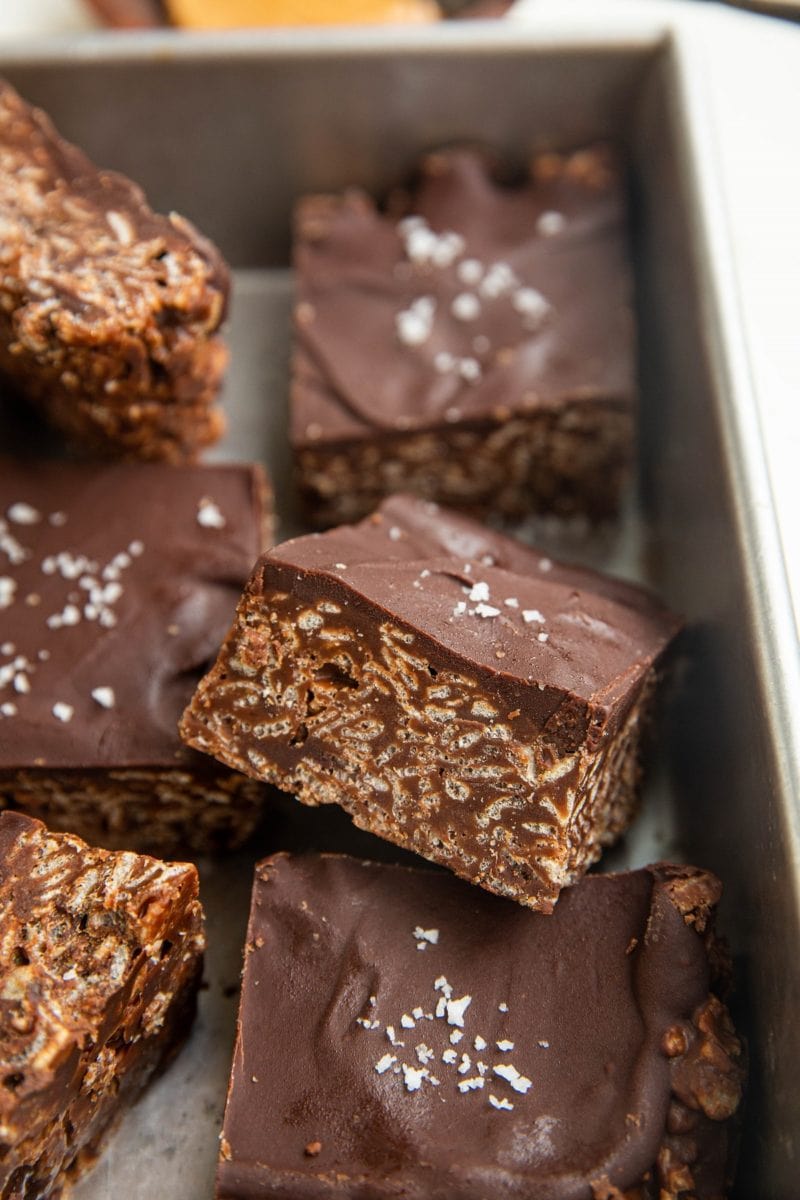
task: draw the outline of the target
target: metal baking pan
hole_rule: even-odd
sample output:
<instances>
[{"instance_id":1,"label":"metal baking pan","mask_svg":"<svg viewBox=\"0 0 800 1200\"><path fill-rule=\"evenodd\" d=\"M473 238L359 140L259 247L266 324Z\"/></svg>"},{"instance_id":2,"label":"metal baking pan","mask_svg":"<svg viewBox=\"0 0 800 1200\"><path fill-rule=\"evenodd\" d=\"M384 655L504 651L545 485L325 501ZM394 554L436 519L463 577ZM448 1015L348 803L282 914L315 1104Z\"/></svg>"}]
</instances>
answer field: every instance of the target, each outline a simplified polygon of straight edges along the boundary
<instances>
[{"instance_id":1,"label":"metal baking pan","mask_svg":"<svg viewBox=\"0 0 800 1200\"><path fill-rule=\"evenodd\" d=\"M622 866L674 855L717 870L727 886L721 919L738 961L737 1017L751 1042L752 1073L736 1197L752 1200L797 1200L800 1141L800 957L797 733L792 722L799 693L790 608L750 383L725 216L714 168L714 131L706 112L702 74L689 37L647 16L592 33L551 19L528 28L498 26L425 30L200 37L163 33L2 48L0 70L99 162L123 170L143 183L156 207L181 210L218 241L237 272L230 330L232 362L226 395L232 426L221 457L261 457L275 474L282 534L295 527L285 435L291 277L287 268L290 205L296 194L357 183L378 190L402 176L421 150L456 139L481 139L518 156L547 144L572 145L607 135L626 145L631 161L641 342L641 442L639 486L618 535L562 543L561 550L648 581L689 619L688 647L640 821L604 865ZM273 848L304 845L385 856L393 850L353 830L339 812L311 812L281 800L248 851L203 869L210 948L200 1018L186 1050L123 1123L95 1170L75 1191L80 1200L200 1199L210 1197L235 1019L237 985L252 863ZM538 533L559 543L563 531L544 526Z\"/></svg>"}]
</instances>

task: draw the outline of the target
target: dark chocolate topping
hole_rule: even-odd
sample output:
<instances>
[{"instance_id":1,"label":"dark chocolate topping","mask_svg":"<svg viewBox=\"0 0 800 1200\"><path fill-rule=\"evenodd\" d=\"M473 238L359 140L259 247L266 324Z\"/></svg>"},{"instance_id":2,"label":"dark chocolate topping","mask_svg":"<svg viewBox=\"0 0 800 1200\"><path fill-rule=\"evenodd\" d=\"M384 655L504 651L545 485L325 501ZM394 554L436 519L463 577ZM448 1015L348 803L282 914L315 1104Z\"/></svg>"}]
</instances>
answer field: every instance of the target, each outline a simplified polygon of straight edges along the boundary
<instances>
[{"instance_id":1,"label":"dark chocolate topping","mask_svg":"<svg viewBox=\"0 0 800 1200\"><path fill-rule=\"evenodd\" d=\"M594 147L561 160L552 156L534 161L531 178L517 187L498 184L484 155L465 150L434 154L424 161L419 185L407 198L390 201L391 215L380 213L367 195L353 190L340 197L313 196L300 204L296 226L298 367L308 358L326 386L304 386L293 416L293 438L297 445L474 419L503 411L556 406L575 399L630 402L634 394L630 271L625 242L625 205L618 167L606 147Z\"/></svg>"},{"instance_id":2,"label":"dark chocolate topping","mask_svg":"<svg viewBox=\"0 0 800 1200\"><path fill-rule=\"evenodd\" d=\"M0 465L0 769L32 767L79 767L170 766L203 761L181 747L175 726L181 711L228 628L243 583L264 542L264 481L259 468L240 466L182 468L153 465L122 465L99 468L3 461Z\"/></svg>"},{"instance_id":3,"label":"dark chocolate topping","mask_svg":"<svg viewBox=\"0 0 800 1200\"><path fill-rule=\"evenodd\" d=\"M485 1200L486 1196L544 1200L592 1200L592 1182L605 1179L620 1189L636 1186L653 1168L663 1143L677 1062L675 1042L692 1048L697 1040L691 1020L710 995L706 944L670 891L675 876L693 878L714 904L718 893L715 879L692 868L656 867L617 876L593 876L563 894L552 917L542 917L444 875L329 856L294 859L278 855L257 870L248 937L238 1041L223 1135L217 1194L227 1199L409 1196L437 1200ZM726 1131L689 1110L699 1197L722 1195Z\"/></svg>"},{"instance_id":4,"label":"dark chocolate topping","mask_svg":"<svg viewBox=\"0 0 800 1200\"><path fill-rule=\"evenodd\" d=\"M605 710L630 693L678 629L678 620L641 588L588 570L557 563L531 548L440 507L409 497L396 495L364 522L287 542L267 553L250 586L257 592L275 564L300 570L295 583L310 575L335 597L344 590L365 598L408 626L422 631L446 650L495 674L570 693Z\"/></svg>"}]
</instances>

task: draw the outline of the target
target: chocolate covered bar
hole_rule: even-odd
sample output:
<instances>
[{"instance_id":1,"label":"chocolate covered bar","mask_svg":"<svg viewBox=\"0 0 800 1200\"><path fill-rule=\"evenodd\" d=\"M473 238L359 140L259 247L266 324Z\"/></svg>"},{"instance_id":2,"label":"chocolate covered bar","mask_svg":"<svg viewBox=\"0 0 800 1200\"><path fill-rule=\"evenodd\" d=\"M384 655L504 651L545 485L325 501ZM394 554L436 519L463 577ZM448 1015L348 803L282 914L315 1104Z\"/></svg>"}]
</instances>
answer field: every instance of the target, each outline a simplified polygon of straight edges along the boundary
<instances>
[{"instance_id":1,"label":"chocolate covered bar","mask_svg":"<svg viewBox=\"0 0 800 1200\"><path fill-rule=\"evenodd\" d=\"M443 873L367 863L339 856L277 857L257 868L249 925L238 1030L217 1178L217 1200L349 1197L467 1200L502 1196L513 1200L722 1200L726 1194L743 1076L741 1047L718 991L722 954L711 929L720 883L705 871L663 864L622 875L591 876L563 895L551 919L478 891Z\"/></svg>"},{"instance_id":2,"label":"chocolate covered bar","mask_svg":"<svg viewBox=\"0 0 800 1200\"><path fill-rule=\"evenodd\" d=\"M364 828L454 870L464 878L545 912L552 908L561 888L574 881L627 826L636 807L641 737L663 652L679 626L677 620L644 591L632 585L562 564L470 520L418 499L394 496L363 523L289 541L263 556L250 579L231 633L183 719L182 732L188 743L239 770L277 785L311 805L338 803Z\"/></svg>"},{"instance_id":3,"label":"chocolate covered bar","mask_svg":"<svg viewBox=\"0 0 800 1200\"><path fill-rule=\"evenodd\" d=\"M0 281L0 375L34 403L79 451L93 456L185 461L218 439L225 425L215 402L228 353L216 333L225 315L229 288L228 271L218 251L177 213L166 217L153 213L139 187L118 173L98 170L81 151L60 137L45 114L28 106L9 85L0 80L0 223L3 228Z\"/></svg>"},{"instance_id":4,"label":"chocolate covered bar","mask_svg":"<svg viewBox=\"0 0 800 1200\"><path fill-rule=\"evenodd\" d=\"M204 943L197 873L192 865L164 863L129 853L112 853L91 848L75 836L49 833L41 823L18 813L0 813L0 1070L3 1076L0 1091L0 1195L9 1199L61 1196L81 1170L92 1164L107 1130L134 1100L187 1034L194 1014Z\"/></svg>"},{"instance_id":5,"label":"chocolate covered bar","mask_svg":"<svg viewBox=\"0 0 800 1200\"><path fill-rule=\"evenodd\" d=\"M615 512L632 454L635 388L631 274L626 244L626 208L619 166L608 147L596 146L567 155L536 156L524 180L501 182L486 154L459 149L427 156L412 190L391 196L384 211L358 189L336 196L311 196L300 201L295 220L296 307L291 430L299 483L311 518L325 525L365 516L386 494L405 490L479 514L516 517L536 510L604 517Z\"/></svg>"},{"instance_id":6,"label":"chocolate covered bar","mask_svg":"<svg viewBox=\"0 0 800 1200\"><path fill-rule=\"evenodd\" d=\"M154 464L119 464L93 467L51 463L0 461L0 805L20 808L97 843L114 847L207 850L240 842L255 827L263 788L183 748L176 725L184 706L227 631L241 588L267 539L265 479L259 469L250 466L170 467Z\"/></svg>"}]
</instances>

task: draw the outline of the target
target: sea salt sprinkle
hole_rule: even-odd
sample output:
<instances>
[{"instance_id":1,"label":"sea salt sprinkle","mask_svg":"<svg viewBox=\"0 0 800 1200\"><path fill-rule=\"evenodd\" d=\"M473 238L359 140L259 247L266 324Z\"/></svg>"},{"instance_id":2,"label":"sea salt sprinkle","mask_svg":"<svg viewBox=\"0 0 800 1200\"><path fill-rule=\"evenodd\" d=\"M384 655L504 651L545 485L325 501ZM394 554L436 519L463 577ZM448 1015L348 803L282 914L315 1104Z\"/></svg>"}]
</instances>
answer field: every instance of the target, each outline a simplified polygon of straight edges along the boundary
<instances>
[{"instance_id":1,"label":"sea salt sprinkle","mask_svg":"<svg viewBox=\"0 0 800 1200\"><path fill-rule=\"evenodd\" d=\"M399 222L398 229L407 256L414 265L422 266L449 267L462 254L465 244L463 238L453 231L444 231L438 234L430 228L424 217L412 215Z\"/></svg>"},{"instance_id":2,"label":"sea salt sprinkle","mask_svg":"<svg viewBox=\"0 0 800 1200\"><path fill-rule=\"evenodd\" d=\"M565 217L562 213L552 210L548 210L541 213L536 223L536 231L539 235L547 237L554 236L562 232L565 228L567 223Z\"/></svg>"},{"instance_id":3,"label":"sea salt sprinkle","mask_svg":"<svg viewBox=\"0 0 800 1200\"><path fill-rule=\"evenodd\" d=\"M451 308L452 315L458 320L463 322L476 320L481 315L481 303L477 296L471 293L461 293L452 301Z\"/></svg>"},{"instance_id":4,"label":"sea salt sprinkle","mask_svg":"<svg viewBox=\"0 0 800 1200\"><path fill-rule=\"evenodd\" d=\"M492 618L500 615L500 609L481 602L476 605L475 614L483 618Z\"/></svg>"},{"instance_id":5,"label":"sea salt sprinkle","mask_svg":"<svg viewBox=\"0 0 800 1200\"><path fill-rule=\"evenodd\" d=\"M41 519L41 514L32 506L24 502L15 502L7 510L8 519L17 524L22 525L33 525L38 523Z\"/></svg>"},{"instance_id":6,"label":"sea salt sprinkle","mask_svg":"<svg viewBox=\"0 0 800 1200\"><path fill-rule=\"evenodd\" d=\"M483 265L478 259L464 259L458 264L457 271L457 275L460 281L468 286L474 286L479 283L483 275Z\"/></svg>"},{"instance_id":7,"label":"sea salt sprinkle","mask_svg":"<svg viewBox=\"0 0 800 1200\"><path fill-rule=\"evenodd\" d=\"M418 1042L401 1057L399 1052L406 1044L395 1037L395 1024L386 1024L385 1033L395 1052L383 1051L372 1066L376 1074L396 1076L406 1093L421 1093L427 1088L440 1086L441 1081L431 1073L430 1066L438 1058L444 1068L450 1070L450 1092L447 1078L443 1076L446 1087L442 1100L453 1093L463 1096L483 1091L489 1077L506 1085L518 1095L525 1095L534 1084L506 1058L498 1062L473 1061L471 1053L453 1048L464 1038L464 1029L473 1001L471 993L456 997L453 986L443 974L433 981L432 990L438 997L434 1013L427 1012L423 1003L414 1005L401 1015L398 1023L404 1029L413 1029L418 1021L425 1019L452 1027L449 1034L450 1045L439 1052L424 1041ZM509 1098L492 1094L487 1101L492 1107L504 1111L513 1111L514 1105ZM487 1040L480 1032L471 1034L471 1047L478 1052L487 1052L490 1048ZM503 1037L494 1043L499 1052L506 1055L515 1048L515 1042ZM355 1024L368 1032L381 1023L358 1016ZM439 930L425 930L418 925L414 931L415 939L423 933L435 933L437 942ZM377 997L371 996L368 1003L373 1010L377 1005ZM499 1007L499 1011L509 1011L504 1001Z\"/></svg>"},{"instance_id":8,"label":"sea salt sprinkle","mask_svg":"<svg viewBox=\"0 0 800 1200\"><path fill-rule=\"evenodd\" d=\"M30 552L21 544L10 530L6 520L0 517L0 551L6 555L11 566L19 565L30 557Z\"/></svg>"},{"instance_id":9,"label":"sea salt sprinkle","mask_svg":"<svg viewBox=\"0 0 800 1200\"><path fill-rule=\"evenodd\" d=\"M425 950L428 945L437 945L439 937L439 929L429 929L427 930L417 925L413 932L413 937L417 940L417 950Z\"/></svg>"},{"instance_id":10,"label":"sea salt sprinkle","mask_svg":"<svg viewBox=\"0 0 800 1200\"><path fill-rule=\"evenodd\" d=\"M517 1092L525 1095L532 1085L532 1081L521 1074L511 1063L493 1066L493 1074L505 1080Z\"/></svg>"},{"instance_id":11,"label":"sea salt sprinkle","mask_svg":"<svg viewBox=\"0 0 800 1200\"><path fill-rule=\"evenodd\" d=\"M199 525L205 528L221 529L225 527L226 523L225 518L214 500L208 497L202 497L198 504L198 508L196 520Z\"/></svg>"},{"instance_id":12,"label":"sea salt sprinkle","mask_svg":"<svg viewBox=\"0 0 800 1200\"><path fill-rule=\"evenodd\" d=\"M436 308L435 300L431 297L423 296L414 300L407 309L397 314L395 321L397 336L401 343L408 346L418 346L424 344L431 335Z\"/></svg>"},{"instance_id":13,"label":"sea salt sprinkle","mask_svg":"<svg viewBox=\"0 0 800 1200\"><path fill-rule=\"evenodd\" d=\"M423 1079L429 1075L428 1069L424 1068L415 1068L403 1062L402 1067L404 1082L407 1091L412 1092L419 1090L422 1085Z\"/></svg>"},{"instance_id":14,"label":"sea salt sprinkle","mask_svg":"<svg viewBox=\"0 0 800 1200\"><path fill-rule=\"evenodd\" d=\"M17 588L17 582L13 578L4 576L0 578L0 609L7 608L13 604Z\"/></svg>"},{"instance_id":15,"label":"sea salt sprinkle","mask_svg":"<svg viewBox=\"0 0 800 1200\"><path fill-rule=\"evenodd\" d=\"M538 328L550 312L550 306L542 294L532 287L522 287L515 292L510 300L516 312L520 314L526 327L534 330Z\"/></svg>"},{"instance_id":16,"label":"sea salt sprinkle","mask_svg":"<svg viewBox=\"0 0 800 1200\"><path fill-rule=\"evenodd\" d=\"M411 268L409 277L418 272L430 277L431 271L455 269L456 280L466 289L457 292L442 310L458 324L474 324L484 315L484 306L501 301L510 305L525 329L536 333L552 309L546 298L534 287L520 280L509 263L500 261L484 264L477 258L466 256L466 243L461 235L451 230L435 232L423 216L411 215L398 223L398 233ZM422 294L412 300L407 307L395 314L395 330L399 343L411 349L421 347L432 337L438 314L436 297ZM452 375L463 383L477 384L483 376L483 367L479 358L439 349L432 360L437 373ZM472 347L476 354L489 360L492 350L491 340L483 332L472 338ZM544 220L547 214L541 214L542 229L555 229L553 220ZM557 219L559 214L548 215Z\"/></svg>"},{"instance_id":17,"label":"sea salt sprinkle","mask_svg":"<svg viewBox=\"0 0 800 1200\"><path fill-rule=\"evenodd\" d=\"M122 575L144 551L144 543L137 538L103 564L84 554L67 548L42 555L37 568L49 582L39 590L26 592L23 603L29 608L41 607L41 636L44 641L49 633L61 638L60 631L73 628L86 621L111 629L117 624L117 607L124 594ZM7 508L6 517L0 518L0 552L5 553L12 568L34 559L34 550L24 545L9 531L9 520L21 528L31 528L42 523L44 516L30 504L18 500ZM0 689L12 686L17 696L26 697L34 690L36 664L50 660L50 650L40 645L30 656L18 655L15 660L0 667ZM1 575L0 580L0 608L7 607L21 599L18 580L12 575ZM113 708L115 701L113 689L101 683L90 693L96 703L104 708ZM51 708L52 714L63 723L72 721L74 706L58 700ZM47 526L58 529L68 524L67 514L56 510L47 517ZM56 595L63 580L63 594L58 608L48 612ZM19 715L18 705L10 704L4 709L3 716ZM3 653L13 653L13 643L7 642L2 646Z\"/></svg>"}]
</instances>

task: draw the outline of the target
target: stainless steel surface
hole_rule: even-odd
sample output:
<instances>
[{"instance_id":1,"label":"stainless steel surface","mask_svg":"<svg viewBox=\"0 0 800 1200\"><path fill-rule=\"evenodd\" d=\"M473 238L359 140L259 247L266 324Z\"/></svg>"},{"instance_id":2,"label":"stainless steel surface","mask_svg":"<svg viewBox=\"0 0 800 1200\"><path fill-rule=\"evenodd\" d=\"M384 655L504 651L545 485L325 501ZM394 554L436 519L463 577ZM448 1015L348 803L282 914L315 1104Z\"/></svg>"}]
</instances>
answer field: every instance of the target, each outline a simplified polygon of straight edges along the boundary
<instances>
[{"instance_id":1,"label":"stainless steel surface","mask_svg":"<svg viewBox=\"0 0 800 1200\"><path fill-rule=\"evenodd\" d=\"M1 67L26 94L51 109L62 128L100 160L141 178L157 205L181 209L217 238L238 270L231 329L233 362L228 389L233 429L223 454L264 458L276 473L283 530L294 527L284 435L290 278L285 268L289 206L298 191L355 182L377 188L402 175L420 149L458 137L483 138L521 155L546 142L571 143L609 134L629 147L634 184L642 375L641 500L632 503L619 535L586 544L572 531L565 552L598 560L655 584L690 621L686 649L642 817L625 844L605 861L614 867L674 854L718 870L728 887L722 915L739 967L738 1012L751 1040L754 1074L737 1195L752 1200L796 1200L800 1129L798 911L796 671L785 640L793 626L754 410L725 229L724 201L714 189L714 138L691 45L645 20L605 38L551 25L536 31L438 30L425 35L383 34L173 40L166 36L87 41L70 62L58 48L9 52ZM75 1193L83 1200L210 1197L235 1012L235 988L251 867L258 855L287 843L341 848L349 839L346 820L282 803L258 843L232 861L203 870L211 947L200 1021L185 1052L125 1122L96 1170ZM387 850L357 834L359 853Z\"/></svg>"}]
</instances>

